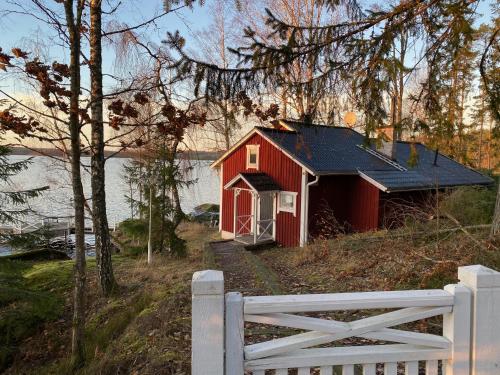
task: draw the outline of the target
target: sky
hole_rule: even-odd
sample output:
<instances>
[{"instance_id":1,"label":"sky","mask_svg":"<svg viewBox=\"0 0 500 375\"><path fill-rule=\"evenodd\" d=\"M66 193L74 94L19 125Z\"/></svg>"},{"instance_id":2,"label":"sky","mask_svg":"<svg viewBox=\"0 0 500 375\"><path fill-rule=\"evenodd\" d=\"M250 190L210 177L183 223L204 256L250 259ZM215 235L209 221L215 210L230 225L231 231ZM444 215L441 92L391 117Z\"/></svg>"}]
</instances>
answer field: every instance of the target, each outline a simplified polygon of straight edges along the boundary
<instances>
[{"instance_id":1,"label":"sky","mask_svg":"<svg viewBox=\"0 0 500 375\"><path fill-rule=\"evenodd\" d=\"M41 51L45 58L50 61L57 60L61 61L68 60L67 51L59 45L60 43L57 35L51 27L29 15L12 14L0 15L0 46L5 51L9 51L14 47L21 47L27 50L34 50L33 45L36 40L46 41L47 45ZM188 40L192 42L194 33L208 27L212 18L209 5L214 0L207 0L205 6L194 5L192 9L186 8L176 11L161 18L156 21L159 31L155 31L155 27L143 27L137 31L146 34L149 39L156 43L160 43L166 36L166 31L173 32L177 30ZM117 18L121 23L131 26L137 25L163 12L163 0L125 0L113 17L108 16L103 19L103 23L114 22ZM114 68L114 51L109 44L104 44L103 55L104 71L112 72ZM19 8L8 4L14 0L0 0L0 11L11 10L19 10ZM28 9L32 9L31 0L16 0ZM103 9L110 9L109 3L115 4L119 1L103 0ZM54 0L44 0L49 3Z\"/></svg>"},{"instance_id":2,"label":"sky","mask_svg":"<svg viewBox=\"0 0 500 375\"><path fill-rule=\"evenodd\" d=\"M40 55L44 61L51 62L55 60L59 61L68 62L69 57L67 49L62 47L58 36L52 27L45 24L31 15L19 14L20 8L11 4L16 2L29 11L34 10L31 0L0 0L0 47L8 53L13 47L19 47L25 51L33 51L33 54ZM195 5L191 8L185 7L162 17L156 21L156 27L142 27L136 31L152 42L159 44L166 38L166 33L178 30L192 48L195 44L194 37L196 33L208 27L212 20L210 5L215 0L207 0L204 6ZM121 26L114 25L115 30L138 25L164 12L162 0L124 0L114 16L104 16L103 24L112 24L119 20ZM40 101L29 87L21 80L8 75L3 75L0 70L0 88L27 102ZM119 73L116 69L115 48L104 40L103 49L103 72L122 76L127 74L126 68L120 68ZM116 85L116 80L104 77L105 92ZM88 69L82 68L82 85L88 87L89 79ZM107 11L111 8L110 4L118 4L117 0L103 0L103 9ZM36 141L28 142L31 146L36 147L49 146ZM44 0L48 4L55 4L56 9L63 9L53 0ZM4 13L10 10L16 11L9 14ZM6 140L12 142L11 136Z\"/></svg>"},{"instance_id":3,"label":"sky","mask_svg":"<svg viewBox=\"0 0 500 375\"><path fill-rule=\"evenodd\" d=\"M51 62L55 60L67 62L68 58L67 49L62 47L57 33L50 27L32 16L15 13L6 14L5 11L12 10L20 11L20 8L11 4L16 2L29 11L33 7L31 0L0 0L0 46L5 51L9 51L14 47L20 47L24 50L31 51L42 56L45 61ZM197 33L209 27L213 19L213 0L206 0L204 6L194 5L192 9L184 8L169 14L157 20L156 25L139 29L138 32L152 42L158 44L167 37L165 33L178 31L186 40L186 49L195 51L199 46L200 40L196 38ZM137 25L163 12L163 0L103 0L103 10L109 10L112 4L122 4L112 16L105 16L103 20L104 24L120 22L129 26ZM127 74L127 68L122 67L118 73L115 63L115 51L110 43L105 43L103 53L103 71L111 74L115 73L122 76ZM30 91L21 80L6 76L0 73L0 88L4 88L9 92L15 92L18 97L28 96ZM479 3L478 12L483 15L477 19L478 24L489 19L491 15L490 4L496 0L483 0ZM85 69L82 73L82 82L84 86L88 86L89 73ZM114 80L105 77L105 88L109 89L115 84ZM52 0L44 1L61 10L61 5ZM365 7L377 2L370 0L364 0ZM230 5L232 0L226 0Z\"/></svg>"}]
</instances>

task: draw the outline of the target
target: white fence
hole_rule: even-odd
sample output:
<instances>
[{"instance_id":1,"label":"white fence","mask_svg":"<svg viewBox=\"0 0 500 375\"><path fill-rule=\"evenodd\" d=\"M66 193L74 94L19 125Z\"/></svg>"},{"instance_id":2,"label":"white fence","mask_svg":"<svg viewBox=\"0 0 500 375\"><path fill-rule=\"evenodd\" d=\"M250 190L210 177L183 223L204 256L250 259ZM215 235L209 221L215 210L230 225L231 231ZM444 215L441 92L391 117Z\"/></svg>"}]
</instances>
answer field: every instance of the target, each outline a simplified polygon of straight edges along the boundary
<instances>
[{"instance_id":1,"label":"white fence","mask_svg":"<svg viewBox=\"0 0 500 375\"><path fill-rule=\"evenodd\" d=\"M446 286L443 290L428 290L245 297L238 293L224 293L223 272L210 270L197 272L192 277L192 375L288 374L288 370L295 370L298 375L313 374L330 375L334 374L351 375L361 368L363 375L374 375L382 372L386 375L396 375L403 366L406 375L439 375L500 375L500 273L482 266L459 267L459 284ZM291 328L306 332L245 346L244 322L249 322ZM392 309L388 312L348 322L298 315L304 313L360 310L367 309ZM439 335L389 328L441 315L443 316L443 333ZM335 346L335 341L355 337L371 340L370 345L348 346Z\"/></svg>"}]
</instances>

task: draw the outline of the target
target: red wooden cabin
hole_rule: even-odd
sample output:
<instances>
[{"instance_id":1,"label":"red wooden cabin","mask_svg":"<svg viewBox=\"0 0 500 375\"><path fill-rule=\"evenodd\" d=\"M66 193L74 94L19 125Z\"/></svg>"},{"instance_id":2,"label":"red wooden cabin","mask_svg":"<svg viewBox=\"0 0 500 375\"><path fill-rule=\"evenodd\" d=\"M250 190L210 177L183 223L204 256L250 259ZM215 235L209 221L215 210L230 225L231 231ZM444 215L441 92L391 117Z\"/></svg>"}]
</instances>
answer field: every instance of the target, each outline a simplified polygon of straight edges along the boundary
<instances>
[{"instance_id":1,"label":"red wooden cabin","mask_svg":"<svg viewBox=\"0 0 500 375\"><path fill-rule=\"evenodd\" d=\"M281 120L279 129L256 127L211 165L220 170L220 193L221 197L220 228L223 238L231 238L247 244L275 242L284 246L301 246L320 232L324 221L333 221L330 215L334 215L335 220L353 231L366 231L378 229L384 221L384 205L391 195L403 195L412 199L429 190L462 185L485 185L493 183L491 179L419 144L415 145L418 156L418 165L409 165L411 145L405 142L397 142L395 153L390 152L390 143L379 149L365 146L364 136L349 128L313 125Z\"/></svg>"}]
</instances>

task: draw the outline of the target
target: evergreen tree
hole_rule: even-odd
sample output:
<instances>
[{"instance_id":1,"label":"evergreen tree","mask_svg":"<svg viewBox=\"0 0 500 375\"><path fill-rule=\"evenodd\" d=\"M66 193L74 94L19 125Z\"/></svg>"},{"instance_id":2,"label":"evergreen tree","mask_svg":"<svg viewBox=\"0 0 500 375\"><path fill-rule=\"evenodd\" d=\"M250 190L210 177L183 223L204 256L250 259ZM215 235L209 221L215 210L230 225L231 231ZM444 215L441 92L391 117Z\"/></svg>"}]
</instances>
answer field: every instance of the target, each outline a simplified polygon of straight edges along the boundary
<instances>
[{"instance_id":1,"label":"evergreen tree","mask_svg":"<svg viewBox=\"0 0 500 375\"><path fill-rule=\"evenodd\" d=\"M8 147L0 145L0 224L10 223L14 224L22 221L24 217L33 211L29 207L29 200L40 196L47 187L42 187L34 189L21 190L16 190L12 188L11 178L21 172L28 169L32 162L31 158L14 162L9 160L10 151ZM1 136L0 141L2 141Z\"/></svg>"},{"instance_id":2,"label":"evergreen tree","mask_svg":"<svg viewBox=\"0 0 500 375\"><path fill-rule=\"evenodd\" d=\"M270 37L279 39L279 43L271 43L250 27L245 29L247 44L233 51L239 58L239 67L226 69L191 58L183 50L184 40L178 33L169 35L168 42L181 56L175 67L180 77L194 77L196 96L200 91L207 97L235 96L242 91L249 93L260 93L270 85L279 90L284 86L279 80L298 63L311 67L314 74L295 84L303 88L341 80L351 84L358 110L362 111L366 134L372 134L378 127L385 126L389 113L385 101L395 77L400 80L399 72L425 72L424 85L415 97L424 104L426 118L418 120L422 126L424 120L444 132L460 127L461 132L464 123L455 120L460 117L460 104L465 93L456 82L448 107L453 107L453 125L443 117L443 103L437 93L442 91L441 81L447 72L460 70L457 60L465 48L469 48L473 32L475 9L478 1L453 0L433 1L400 1L393 5L375 6L365 11L357 0L325 0L322 4L331 12L345 16L332 24L317 26L291 24L275 16L271 11L267 10L267 24L273 29ZM411 39L408 44L423 46L420 53L416 53L412 66L405 67L399 58L394 60L394 46L409 35ZM305 40L301 37L305 32L308 36ZM465 77L459 76L454 82Z\"/></svg>"}]
</instances>

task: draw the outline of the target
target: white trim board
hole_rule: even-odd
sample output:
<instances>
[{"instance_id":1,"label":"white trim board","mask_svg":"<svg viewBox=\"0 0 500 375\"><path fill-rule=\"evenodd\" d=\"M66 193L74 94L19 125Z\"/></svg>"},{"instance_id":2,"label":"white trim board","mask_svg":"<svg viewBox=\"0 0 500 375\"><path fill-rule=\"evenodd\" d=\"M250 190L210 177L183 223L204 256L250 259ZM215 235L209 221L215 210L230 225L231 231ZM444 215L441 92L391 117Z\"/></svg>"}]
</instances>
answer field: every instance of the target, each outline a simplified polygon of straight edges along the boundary
<instances>
[{"instance_id":1,"label":"white trim board","mask_svg":"<svg viewBox=\"0 0 500 375\"><path fill-rule=\"evenodd\" d=\"M377 181L361 172L358 172L359 176L368 182L384 192L388 192L388 188L378 182Z\"/></svg>"},{"instance_id":2,"label":"white trim board","mask_svg":"<svg viewBox=\"0 0 500 375\"><path fill-rule=\"evenodd\" d=\"M223 194L224 188L223 184L224 180L223 173L223 165L221 165L220 170L220 186L219 197L220 195L219 204L219 232L222 232L223 203Z\"/></svg>"}]
</instances>

